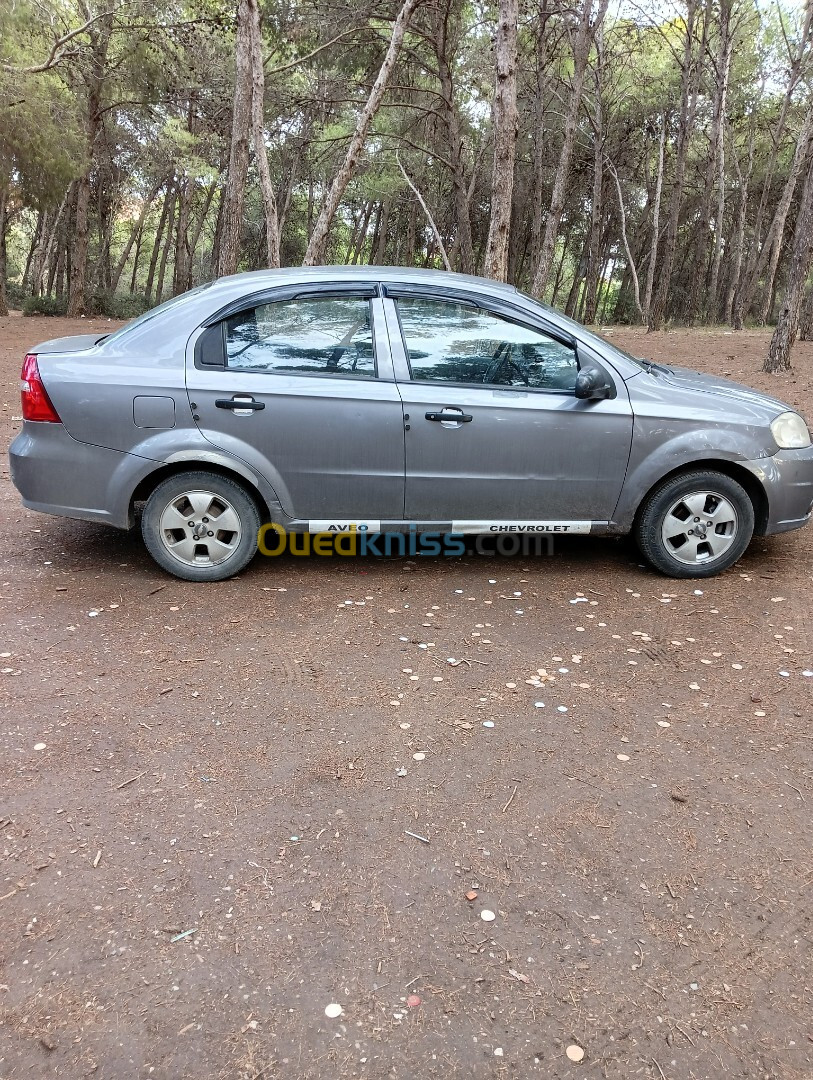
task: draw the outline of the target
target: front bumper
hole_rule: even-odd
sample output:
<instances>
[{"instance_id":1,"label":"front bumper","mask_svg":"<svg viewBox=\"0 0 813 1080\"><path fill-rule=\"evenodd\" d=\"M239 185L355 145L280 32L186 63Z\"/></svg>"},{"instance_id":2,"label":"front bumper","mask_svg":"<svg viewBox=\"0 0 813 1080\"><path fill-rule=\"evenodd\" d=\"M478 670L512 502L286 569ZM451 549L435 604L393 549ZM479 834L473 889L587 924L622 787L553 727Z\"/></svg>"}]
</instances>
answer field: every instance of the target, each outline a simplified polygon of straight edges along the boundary
<instances>
[{"instance_id":1,"label":"front bumper","mask_svg":"<svg viewBox=\"0 0 813 1080\"><path fill-rule=\"evenodd\" d=\"M129 497L135 485L137 474L154 465L135 455L77 441L70 436L62 424L25 421L22 430L11 443L9 450L11 478L26 507L44 513L106 523L121 528L129 527Z\"/></svg>"},{"instance_id":2,"label":"front bumper","mask_svg":"<svg viewBox=\"0 0 813 1080\"><path fill-rule=\"evenodd\" d=\"M813 510L813 446L800 449L781 450L771 457L744 463L760 482L766 494L768 503L768 516L764 534L780 533L802 527L809 521Z\"/></svg>"}]
</instances>

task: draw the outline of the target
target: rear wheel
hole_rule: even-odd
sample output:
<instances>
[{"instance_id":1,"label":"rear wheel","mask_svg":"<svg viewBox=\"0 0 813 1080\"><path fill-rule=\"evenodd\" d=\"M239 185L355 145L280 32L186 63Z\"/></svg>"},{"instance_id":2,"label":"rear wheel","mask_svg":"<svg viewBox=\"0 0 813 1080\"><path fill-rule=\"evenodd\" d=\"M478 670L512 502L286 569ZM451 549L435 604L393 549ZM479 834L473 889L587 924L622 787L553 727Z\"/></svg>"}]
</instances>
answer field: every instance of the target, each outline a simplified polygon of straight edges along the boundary
<instances>
[{"instance_id":1,"label":"rear wheel","mask_svg":"<svg viewBox=\"0 0 813 1080\"><path fill-rule=\"evenodd\" d=\"M743 554L753 536L754 512L750 498L743 487L727 475L710 470L702 470L676 476L659 485L647 498L638 517L635 530L636 540L643 555L652 565L667 575L677 578L710 577L733 565Z\"/></svg>"},{"instance_id":2,"label":"rear wheel","mask_svg":"<svg viewBox=\"0 0 813 1080\"><path fill-rule=\"evenodd\" d=\"M201 470L179 473L161 482L148 498L142 518L142 533L147 549L160 566L174 576L190 581L215 581L224 580L238 573L250 562L257 550L260 516L255 502L242 486L227 477Z\"/></svg>"}]
</instances>

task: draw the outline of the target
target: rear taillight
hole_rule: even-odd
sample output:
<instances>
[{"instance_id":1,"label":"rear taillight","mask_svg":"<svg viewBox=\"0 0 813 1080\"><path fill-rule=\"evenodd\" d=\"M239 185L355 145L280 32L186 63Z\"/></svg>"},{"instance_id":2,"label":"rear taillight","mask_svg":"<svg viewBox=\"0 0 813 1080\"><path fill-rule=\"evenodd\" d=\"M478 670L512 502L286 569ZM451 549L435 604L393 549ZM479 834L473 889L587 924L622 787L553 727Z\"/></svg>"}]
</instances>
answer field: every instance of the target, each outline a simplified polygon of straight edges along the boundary
<instances>
[{"instance_id":1,"label":"rear taillight","mask_svg":"<svg viewBox=\"0 0 813 1080\"><path fill-rule=\"evenodd\" d=\"M24 420L32 421L61 423L60 419L47 393L40 376L36 354L27 354L24 360L21 375L22 414Z\"/></svg>"}]
</instances>

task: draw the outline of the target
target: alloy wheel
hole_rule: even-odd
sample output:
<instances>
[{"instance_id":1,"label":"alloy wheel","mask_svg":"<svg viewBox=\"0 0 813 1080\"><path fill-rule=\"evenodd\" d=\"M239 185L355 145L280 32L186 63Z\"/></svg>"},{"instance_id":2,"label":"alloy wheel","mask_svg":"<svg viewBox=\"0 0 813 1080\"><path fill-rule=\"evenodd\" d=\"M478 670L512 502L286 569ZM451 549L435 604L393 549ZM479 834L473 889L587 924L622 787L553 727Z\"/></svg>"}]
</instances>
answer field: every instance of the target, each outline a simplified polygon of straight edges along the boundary
<instances>
[{"instance_id":1,"label":"alloy wheel","mask_svg":"<svg viewBox=\"0 0 813 1080\"><path fill-rule=\"evenodd\" d=\"M230 502L221 495L206 490L189 490L175 497L167 504L160 517L159 536L167 552L175 559L187 566L202 567L219 565L230 558L238 548L242 535L240 516Z\"/></svg>"},{"instance_id":2,"label":"alloy wheel","mask_svg":"<svg viewBox=\"0 0 813 1080\"><path fill-rule=\"evenodd\" d=\"M660 534L664 546L674 559L687 565L696 565L717 560L726 553L737 538L739 523L737 511L733 504L721 494L711 491L697 491L682 496L672 504L664 516Z\"/></svg>"}]
</instances>

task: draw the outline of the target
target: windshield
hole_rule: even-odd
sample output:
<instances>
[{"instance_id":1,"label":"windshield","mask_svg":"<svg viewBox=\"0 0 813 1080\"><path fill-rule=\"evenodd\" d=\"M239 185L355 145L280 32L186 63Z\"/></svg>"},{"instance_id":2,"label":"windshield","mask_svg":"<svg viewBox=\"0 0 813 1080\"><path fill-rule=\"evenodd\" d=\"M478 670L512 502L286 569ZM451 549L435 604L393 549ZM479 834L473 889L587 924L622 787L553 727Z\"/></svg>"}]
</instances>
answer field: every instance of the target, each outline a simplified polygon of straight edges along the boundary
<instances>
[{"instance_id":1,"label":"windshield","mask_svg":"<svg viewBox=\"0 0 813 1080\"><path fill-rule=\"evenodd\" d=\"M118 329L104 339L108 342L117 340L147 323L157 316L167 311L191 297L199 294L212 286L215 281L210 281L191 290L173 297L148 311Z\"/></svg>"}]
</instances>

